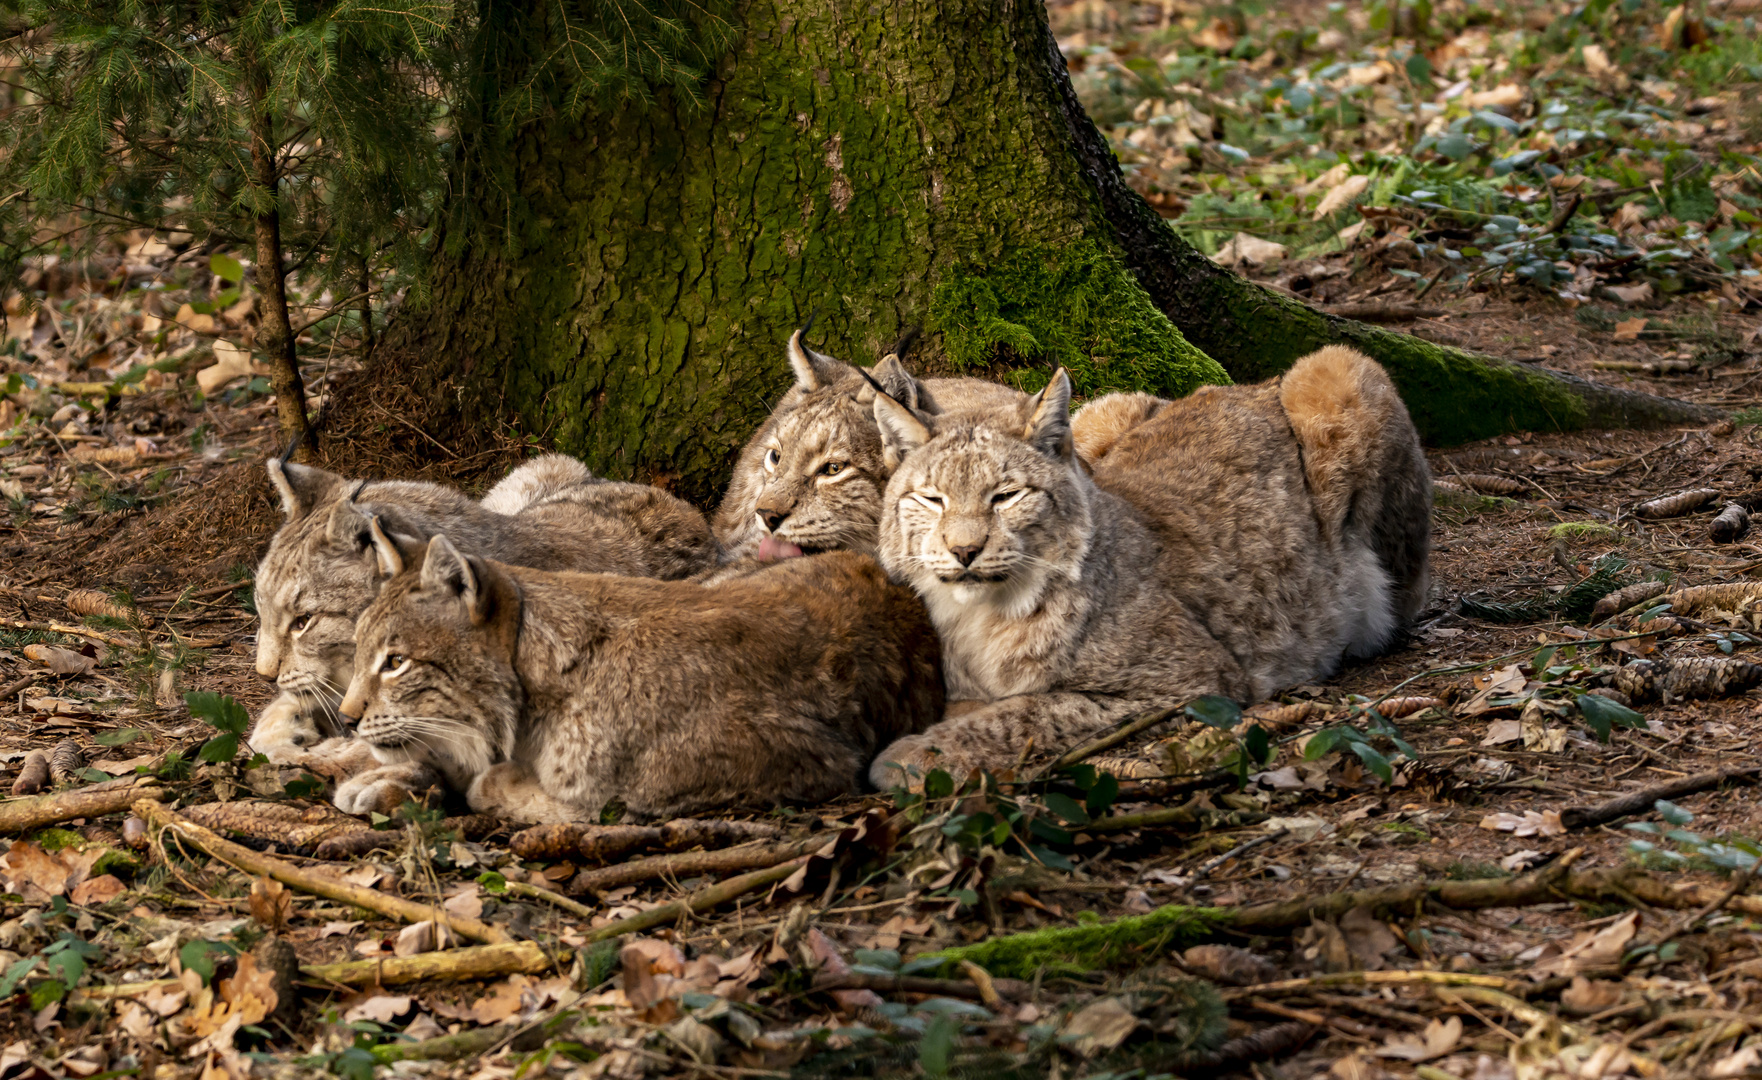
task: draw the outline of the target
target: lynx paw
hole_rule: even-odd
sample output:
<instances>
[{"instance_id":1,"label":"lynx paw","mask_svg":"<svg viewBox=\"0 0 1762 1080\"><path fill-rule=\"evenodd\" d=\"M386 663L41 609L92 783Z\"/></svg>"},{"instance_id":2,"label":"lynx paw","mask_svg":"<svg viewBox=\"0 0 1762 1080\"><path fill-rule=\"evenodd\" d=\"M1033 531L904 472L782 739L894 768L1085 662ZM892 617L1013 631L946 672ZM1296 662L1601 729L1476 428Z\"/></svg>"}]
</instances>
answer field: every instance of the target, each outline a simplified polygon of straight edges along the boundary
<instances>
[{"instance_id":1,"label":"lynx paw","mask_svg":"<svg viewBox=\"0 0 1762 1080\"><path fill-rule=\"evenodd\" d=\"M265 707L246 742L253 752L263 754L273 764L296 764L306 755L306 748L316 745L322 738L315 718L303 709L300 698L291 694L282 694Z\"/></svg>"},{"instance_id":2,"label":"lynx paw","mask_svg":"<svg viewBox=\"0 0 1762 1080\"><path fill-rule=\"evenodd\" d=\"M349 778L339 784L333 803L348 814L363 815L374 812L389 816L412 797L412 792L424 790L437 779L425 767L408 764L395 764L372 769Z\"/></svg>"},{"instance_id":3,"label":"lynx paw","mask_svg":"<svg viewBox=\"0 0 1762 1080\"><path fill-rule=\"evenodd\" d=\"M924 733L898 739L880 753L870 769L870 781L880 791L903 785L914 791L922 791L925 777L930 771L939 769L949 774L958 783L983 764L958 753L948 753L935 748Z\"/></svg>"},{"instance_id":4,"label":"lynx paw","mask_svg":"<svg viewBox=\"0 0 1762 1080\"><path fill-rule=\"evenodd\" d=\"M570 823L590 819L589 814L557 800L544 791L535 778L518 766L508 762L503 762L491 766L474 779L467 794L467 802L474 813L492 814L510 821L546 824Z\"/></svg>"}]
</instances>

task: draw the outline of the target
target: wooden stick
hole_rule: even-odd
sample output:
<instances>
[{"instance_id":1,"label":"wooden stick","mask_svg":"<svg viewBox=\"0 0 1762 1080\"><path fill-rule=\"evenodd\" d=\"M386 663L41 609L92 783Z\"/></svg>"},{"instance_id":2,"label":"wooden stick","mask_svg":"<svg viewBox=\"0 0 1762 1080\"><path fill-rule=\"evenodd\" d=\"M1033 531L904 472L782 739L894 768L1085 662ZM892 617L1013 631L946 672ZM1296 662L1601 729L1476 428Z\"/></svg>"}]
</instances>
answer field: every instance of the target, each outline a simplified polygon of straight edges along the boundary
<instances>
[{"instance_id":1,"label":"wooden stick","mask_svg":"<svg viewBox=\"0 0 1762 1080\"><path fill-rule=\"evenodd\" d=\"M389 985L420 982L492 978L515 974L537 974L569 962L572 956L568 949L549 954L538 943L528 941L444 950L405 957L386 957L301 967L304 978L317 983L358 987L378 984Z\"/></svg>"},{"instance_id":2,"label":"wooden stick","mask_svg":"<svg viewBox=\"0 0 1762 1080\"><path fill-rule=\"evenodd\" d=\"M813 988L816 992L829 992L839 990L869 990L879 993L910 993L983 1000L985 991L976 979L947 979L934 977L850 973L842 975L827 975L814 979ZM1024 999L1031 996L1031 984L1021 980L991 977L993 993L999 998Z\"/></svg>"},{"instance_id":3,"label":"wooden stick","mask_svg":"<svg viewBox=\"0 0 1762 1080\"><path fill-rule=\"evenodd\" d=\"M1066 753L1047 767L1047 771L1065 768L1127 741L1137 734L1166 722L1180 715L1185 706L1179 705L1139 713L1111 732L1079 746Z\"/></svg>"},{"instance_id":4,"label":"wooden stick","mask_svg":"<svg viewBox=\"0 0 1762 1080\"><path fill-rule=\"evenodd\" d=\"M594 909L553 891L523 882L508 881L504 890L511 894L548 903L583 918L592 918L595 913Z\"/></svg>"},{"instance_id":5,"label":"wooden stick","mask_svg":"<svg viewBox=\"0 0 1762 1080\"><path fill-rule=\"evenodd\" d=\"M123 783L113 787L116 781L0 803L0 834L18 834L71 819L100 817L129 810L139 799L156 797L162 793L154 777L126 777Z\"/></svg>"},{"instance_id":6,"label":"wooden stick","mask_svg":"<svg viewBox=\"0 0 1762 1080\"><path fill-rule=\"evenodd\" d=\"M1414 970L1346 972L1283 980L1240 988L1220 989L1221 994L1228 1000L1259 995L1297 993L1318 987L1364 985L1372 986L1395 985L1435 985L1453 987L1478 987L1498 990L1527 989L1521 980L1496 976L1457 972Z\"/></svg>"},{"instance_id":7,"label":"wooden stick","mask_svg":"<svg viewBox=\"0 0 1762 1080\"><path fill-rule=\"evenodd\" d=\"M1649 812L1658 800L1667 800L1718 788L1728 783L1754 784L1762 777L1762 767L1750 766L1724 769L1691 775L1654 785L1583 808L1570 808L1561 812L1561 822L1568 829L1586 828L1607 823L1632 814Z\"/></svg>"},{"instance_id":8,"label":"wooden stick","mask_svg":"<svg viewBox=\"0 0 1762 1080\"><path fill-rule=\"evenodd\" d=\"M507 943L509 939L500 927L450 914L436 904L423 904L326 877L223 839L210 830L192 822L152 799L140 799L133 807L135 813L157 829L170 832L217 859L254 875L265 875L304 892L350 904L407 922L435 921L470 939L493 944Z\"/></svg>"},{"instance_id":9,"label":"wooden stick","mask_svg":"<svg viewBox=\"0 0 1762 1080\"><path fill-rule=\"evenodd\" d=\"M704 911L763 887L788 879L809 857L804 855L778 865L736 877L701 890L681 899L589 931L585 936L589 943L606 940L673 922L685 914Z\"/></svg>"},{"instance_id":10,"label":"wooden stick","mask_svg":"<svg viewBox=\"0 0 1762 1080\"><path fill-rule=\"evenodd\" d=\"M1110 833L1142 828L1180 826L1190 826L1196 830L1257 824L1268 819L1270 815L1253 811L1223 811L1212 809L1196 809L1190 806L1175 807L1096 819L1074 831L1093 833Z\"/></svg>"},{"instance_id":11,"label":"wooden stick","mask_svg":"<svg viewBox=\"0 0 1762 1080\"><path fill-rule=\"evenodd\" d=\"M712 851L686 852L638 859L617 865L582 871L571 880L567 888L575 896L659 878L677 879L708 873L722 873L773 866L780 862L819 850L831 840L830 836L781 843L757 843Z\"/></svg>"},{"instance_id":12,"label":"wooden stick","mask_svg":"<svg viewBox=\"0 0 1762 1080\"><path fill-rule=\"evenodd\" d=\"M0 619L0 625L16 629L32 630L58 633L83 637L118 648L129 649L137 649L141 647L141 641L130 641L112 636L84 627L56 622L43 622L13 619Z\"/></svg>"}]
</instances>

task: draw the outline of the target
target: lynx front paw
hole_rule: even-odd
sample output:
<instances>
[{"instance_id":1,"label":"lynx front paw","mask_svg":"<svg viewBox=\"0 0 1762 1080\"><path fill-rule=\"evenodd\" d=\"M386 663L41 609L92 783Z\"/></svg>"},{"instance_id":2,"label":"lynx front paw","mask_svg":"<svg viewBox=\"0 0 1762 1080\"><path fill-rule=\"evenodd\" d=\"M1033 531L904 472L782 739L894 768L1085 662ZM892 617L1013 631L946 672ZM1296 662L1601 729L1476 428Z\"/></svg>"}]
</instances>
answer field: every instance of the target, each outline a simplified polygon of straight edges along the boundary
<instances>
[{"instance_id":1,"label":"lynx front paw","mask_svg":"<svg viewBox=\"0 0 1762 1080\"><path fill-rule=\"evenodd\" d=\"M414 792L425 790L438 779L425 767L408 764L395 764L368 770L340 783L333 801L338 808L352 815L365 815L371 812L389 816L411 798Z\"/></svg>"},{"instance_id":2,"label":"lynx front paw","mask_svg":"<svg viewBox=\"0 0 1762 1080\"><path fill-rule=\"evenodd\" d=\"M880 753L870 769L870 781L878 789L883 791L903 785L914 791L921 791L928 772L939 769L949 774L958 784L982 764L955 753L946 753L936 748L924 734L901 737Z\"/></svg>"},{"instance_id":3,"label":"lynx front paw","mask_svg":"<svg viewBox=\"0 0 1762 1080\"><path fill-rule=\"evenodd\" d=\"M491 766L474 779L467 794L467 803L474 813L492 814L505 820L524 823L557 824L590 820L592 815L555 799L543 790L535 778L517 765L503 762Z\"/></svg>"},{"instance_id":4,"label":"lynx front paw","mask_svg":"<svg viewBox=\"0 0 1762 1080\"><path fill-rule=\"evenodd\" d=\"M263 711L246 742L253 752L262 754L273 764L297 764L308 748L319 743L322 738L315 718L303 709L299 696L284 693L273 700Z\"/></svg>"}]
</instances>

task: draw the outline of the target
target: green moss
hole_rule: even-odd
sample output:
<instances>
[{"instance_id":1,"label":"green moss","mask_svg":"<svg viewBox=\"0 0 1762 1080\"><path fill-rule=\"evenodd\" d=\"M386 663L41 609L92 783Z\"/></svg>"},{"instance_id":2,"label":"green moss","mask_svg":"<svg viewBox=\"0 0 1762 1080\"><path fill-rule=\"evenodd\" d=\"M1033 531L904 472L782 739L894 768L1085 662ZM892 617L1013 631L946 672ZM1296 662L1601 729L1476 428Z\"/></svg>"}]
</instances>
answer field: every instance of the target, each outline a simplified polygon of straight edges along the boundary
<instances>
[{"instance_id":1,"label":"green moss","mask_svg":"<svg viewBox=\"0 0 1762 1080\"><path fill-rule=\"evenodd\" d=\"M1548 530L1548 537L1552 539L1573 540L1618 540L1622 538L1622 534L1611 526L1598 521L1574 521L1557 523Z\"/></svg>"},{"instance_id":2,"label":"green moss","mask_svg":"<svg viewBox=\"0 0 1762 1080\"><path fill-rule=\"evenodd\" d=\"M85 844L85 839L79 834L69 830L57 828L45 828L36 833L34 838L46 852L59 851L66 848Z\"/></svg>"},{"instance_id":3,"label":"green moss","mask_svg":"<svg viewBox=\"0 0 1762 1080\"><path fill-rule=\"evenodd\" d=\"M1091 240L1058 247L1024 247L979 269L963 263L949 268L933 290L929 326L943 334L945 352L958 368L980 367L997 358L998 349L1065 367L1078 393L1085 396L1111 391L1144 391L1167 397L1180 397L1205 384L1226 385L1231 381L1220 365L1192 345L1155 305L1120 261ZM1031 368L1011 373L1025 390L1043 386L1051 371Z\"/></svg>"},{"instance_id":4,"label":"green moss","mask_svg":"<svg viewBox=\"0 0 1762 1080\"><path fill-rule=\"evenodd\" d=\"M91 872L93 876L111 874L131 879L143 869L144 863L138 856L125 850L112 848L105 851L96 861Z\"/></svg>"},{"instance_id":5,"label":"green moss","mask_svg":"<svg viewBox=\"0 0 1762 1080\"><path fill-rule=\"evenodd\" d=\"M1747 408L1733 412L1730 418L1735 425L1744 426L1762 424L1762 408Z\"/></svg>"},{"instance_id":6,"label":"green moss","mask_svg":"<svg viewBox=\"0 0 1762 1080\"><path fill-rule=\"evenodd\" d=\"M1104 968L1141 966L1167 949L1182 949L1209 939L1230 920L1230 913L1222 909L1169 904L1145 915L1125 917L1111 922L1067 928L1053 928L1006 936L928 954L928 958L943 962L938 970L950 971L964 960L971 961L996 976L1029 979L1039 973L1080 973Z\"/></svg>"}]
</instances>

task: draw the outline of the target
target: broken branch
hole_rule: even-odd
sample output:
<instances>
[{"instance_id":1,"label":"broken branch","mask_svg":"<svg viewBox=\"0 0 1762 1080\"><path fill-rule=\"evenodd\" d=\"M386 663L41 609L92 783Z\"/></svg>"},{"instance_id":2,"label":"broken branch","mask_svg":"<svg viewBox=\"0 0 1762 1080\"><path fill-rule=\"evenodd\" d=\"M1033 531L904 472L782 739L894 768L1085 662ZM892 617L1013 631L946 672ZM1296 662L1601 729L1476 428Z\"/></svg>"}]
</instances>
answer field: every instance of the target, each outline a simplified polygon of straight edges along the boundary
<instances>
[{"instance_id":1,"label":"broken branch","mask_svg":"<svg viewBox=\"0 0 1762 1080\"><path fill-rule=\"evenodd\" d=\"M138 799L154 797L160 793L156 779L149 777L129 777L96 785L0 803L0 834L17 834L77 818L95 818L129 810Z\"/></svg>"},{"instance_id":2,"label":"broken branch","mask_svg":"<svg viewBox=\"0 0 1762 1080\"><path fill-rule=\"evenodd\" d=\"M571 894L580 895L659 878L677 878L707 873L722 873L766 867L819 850L828 840L824 836L779 844L756 844L703 852L689 852L645 858L594 870L585 870L577 874L567 886Z\"/></svg>"},{"instance_id":3,"label":"broken branch","mask_svg":"<svg viewBox=\"0 0 1762 1080\"><path fill-rule=\"evenodd\" d=\"M1762 775L1762 766L1718 770L1670 780L1584 808L1569 808L1561 812L1561 824L1568 829L1586 828L1608 823L1633 814L1649 812L1658 800L1669 800L1721 787L1728 783L1754 784Z\"/></svg>"},{"instance_id":4,"label":"broken branch","mask_svg":"<svg viewBox=\"0 0 1762 1080\"><path fill-rule=\"evenodd\" d=\"M350 904L410 923L432 921L446 926L464 937L492 944L507 943L507 935L500 927L446 913L440 906L419 903L326 877L226 840L152 799L142 798L133 805L134 812L157 830L169 832L217 859L254 875L266 875L301 891Z\"/></svg>"}]
</instances>

